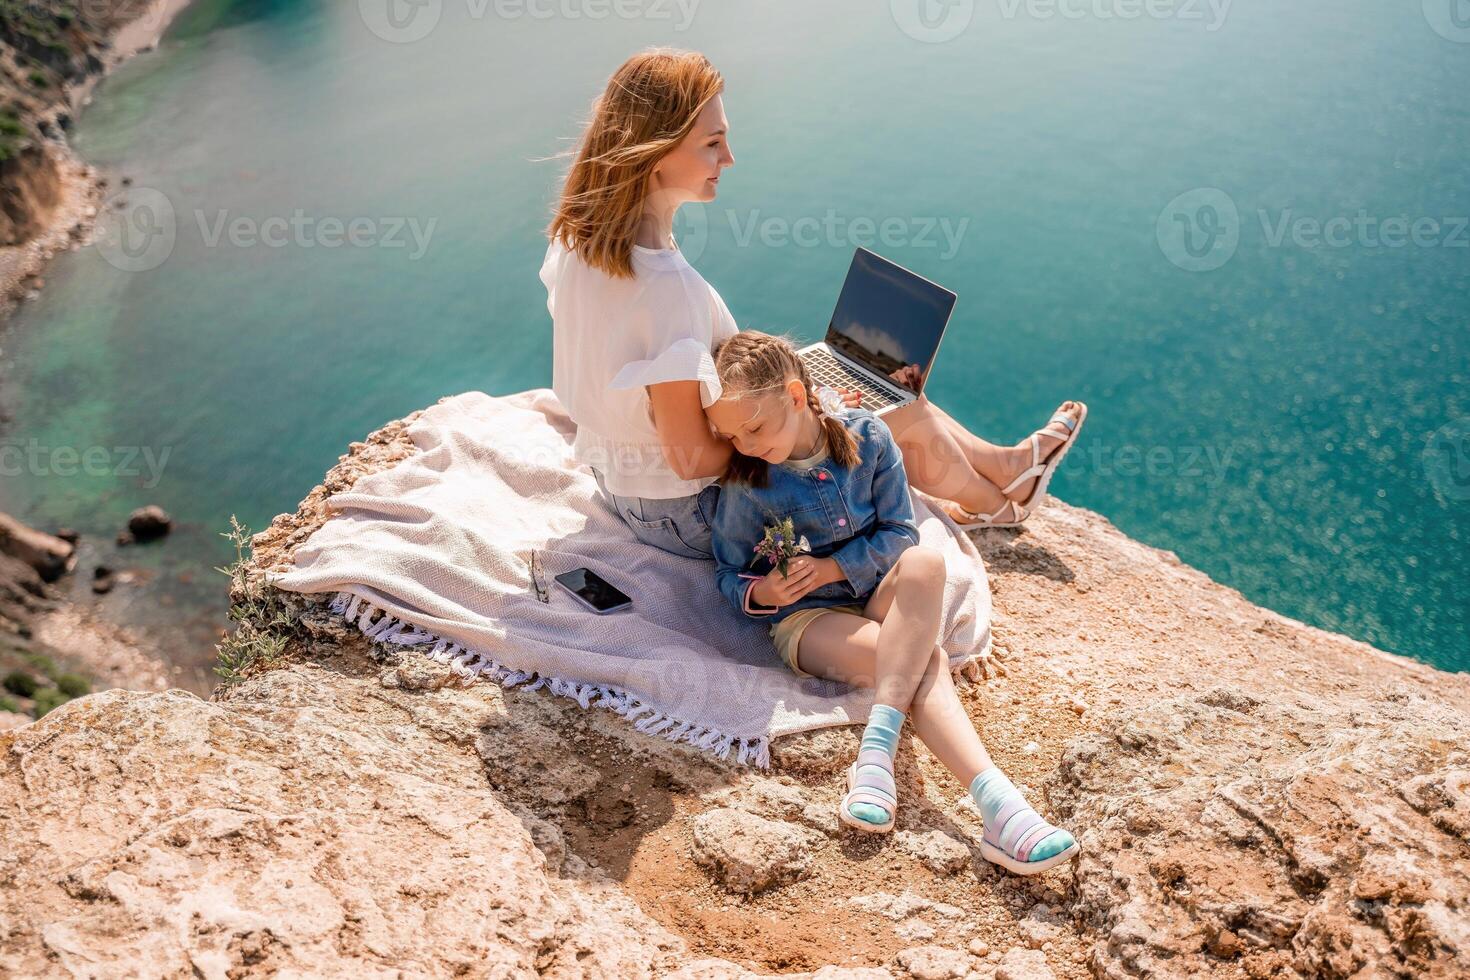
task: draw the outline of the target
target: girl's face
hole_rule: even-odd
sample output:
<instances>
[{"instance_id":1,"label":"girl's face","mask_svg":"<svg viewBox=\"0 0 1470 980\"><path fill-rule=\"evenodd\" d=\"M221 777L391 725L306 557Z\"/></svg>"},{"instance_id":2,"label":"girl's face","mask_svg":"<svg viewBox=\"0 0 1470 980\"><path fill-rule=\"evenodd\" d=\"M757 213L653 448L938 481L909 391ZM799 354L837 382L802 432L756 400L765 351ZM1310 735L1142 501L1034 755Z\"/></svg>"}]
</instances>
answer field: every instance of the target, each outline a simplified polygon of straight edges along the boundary
<instances>
[{"instance_id":1,"label":"girl's face","mask_svg":"<svg viewBox=\"0 0 1470 980\"><path fill-rule=\"evenodd\" d=\"M722 97L716 95L701 111L691 132L655 164L650 181L650 191L667 204L678 204L687 201L709 201L715 198L718 179L722 170L735 162L728 141L728 124L723 111Z\"/></svg>"},{"instance_id":2,"label":"girl's face","mask_svg":"<svg viewBox=\"0 0 1470 980\"><path fill-rule=\"evenodd\" d=\"M798 442L805 444L811 440L811 429L806 423L811 410L800 379L789 379L784 390L720 399L706 409L706 415L719 434L731 440L736 450L744 455L761 458L770 463L779 463L791 458Z\"/></svg>"}]
</instances>

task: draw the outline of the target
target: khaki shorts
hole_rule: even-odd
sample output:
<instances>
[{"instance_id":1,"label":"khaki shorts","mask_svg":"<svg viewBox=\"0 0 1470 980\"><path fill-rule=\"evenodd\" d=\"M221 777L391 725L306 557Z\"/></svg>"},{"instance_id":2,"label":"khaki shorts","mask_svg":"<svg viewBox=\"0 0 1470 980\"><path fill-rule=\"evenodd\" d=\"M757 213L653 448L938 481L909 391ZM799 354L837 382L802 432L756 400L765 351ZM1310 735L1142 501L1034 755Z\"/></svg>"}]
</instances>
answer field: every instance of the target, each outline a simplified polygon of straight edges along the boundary
<instances>
[{"instance_id":1,"label":"khaki shorts","mask_svg":"<svg viewBox=\"0 0 1470 980\"><path fill-rule=\"evenodd\" d=\"M778 622L773 624L769 632L781 660L800 678L819 676L804 672L797 664L797 654L800 638L806 627L817 618L828 613L844 612L862 616L865 607L862 603L804 608L792 613Z\"/></svg>"}]
</instances>

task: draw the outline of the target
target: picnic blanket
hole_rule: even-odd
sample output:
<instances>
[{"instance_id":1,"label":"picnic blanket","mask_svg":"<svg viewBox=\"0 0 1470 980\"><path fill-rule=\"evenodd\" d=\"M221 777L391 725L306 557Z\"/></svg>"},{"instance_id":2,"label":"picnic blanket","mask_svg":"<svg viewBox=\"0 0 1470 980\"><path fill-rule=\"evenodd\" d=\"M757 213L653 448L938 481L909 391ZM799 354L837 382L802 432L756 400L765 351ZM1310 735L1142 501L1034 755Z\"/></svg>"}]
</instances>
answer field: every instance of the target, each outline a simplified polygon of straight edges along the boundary
<instances>
[{"instance_id":1,"label":"picnic blanket","mask_svg":"<svg viewBox=\"0 0 1470 980\"><path fill-rule=\"evenodd\" d=\"M364 476L349 489L326 499L332 516L295 551L293 569L270 579L275 587L305 593L333 593L331 608L377 642L428 656L466 676L549 692L621 714L643 733L693 745L720 758L768 769L770 739L813 728L866 722L873 691L819 678L798 678L779 662L764 623L734 610L716 588L713 562L670 554L638 541L600 493L590 470L570 455L576 427L550 388L538 388L499 398L476 391L445 398L423 412L406 430L418 451L388 469ZM948 568L941 641L953 671L989 652L991 601L983 564L973 543L912 490L921 542L943 552ZM553 575L586 566L633 598L632 609L604 615L593 614L551 581ZM541 585L550 601L540 602L529 571L534 548Z\"/></svg>"}]
</instances>

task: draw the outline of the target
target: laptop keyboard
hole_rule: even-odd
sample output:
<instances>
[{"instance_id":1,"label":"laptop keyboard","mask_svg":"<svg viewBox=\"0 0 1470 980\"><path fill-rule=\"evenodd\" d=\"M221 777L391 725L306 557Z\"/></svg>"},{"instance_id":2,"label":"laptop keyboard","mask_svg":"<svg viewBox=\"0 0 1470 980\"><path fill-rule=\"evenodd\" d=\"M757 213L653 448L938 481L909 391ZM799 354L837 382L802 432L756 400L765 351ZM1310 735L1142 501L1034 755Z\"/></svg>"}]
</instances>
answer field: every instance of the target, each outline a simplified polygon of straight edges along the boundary
<instances>
[{"instance_id":1,"label":"laptop keyboard","mask_svg":"<svg viewBox=\"0 0 1470 980\"><path fill-rule=\"evenodd\" d=\"M864 374L850 368L824 348L819 347L807 351L802 356L813 384L862 391L862 407L873 410L897 403L902 399L874 383Z\"/></svg>"}]
</instances>

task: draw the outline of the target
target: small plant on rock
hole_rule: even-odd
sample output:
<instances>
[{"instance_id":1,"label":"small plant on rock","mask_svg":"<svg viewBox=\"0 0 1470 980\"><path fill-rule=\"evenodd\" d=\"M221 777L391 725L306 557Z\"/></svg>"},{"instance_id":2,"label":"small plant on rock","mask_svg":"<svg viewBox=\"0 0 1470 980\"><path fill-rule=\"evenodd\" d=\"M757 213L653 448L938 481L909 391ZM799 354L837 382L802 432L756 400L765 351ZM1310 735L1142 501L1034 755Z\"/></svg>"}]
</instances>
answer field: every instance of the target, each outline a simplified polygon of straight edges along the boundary
<instances>
[{"instance_id":1,"label":"small plant on rock","mask_svg":"<svg viewBox=\"0 0 1470 980\"><path fill-rule=\"evenodd\" d=\"M287 608L278 590L274 588L268 575L258 582L248 576L246 551L251 537L250 530L231 514L231 531L220 533L235 545L237 559L229 566L215 568L230 577L230 619L237 625L216 647L218 656L215 672L228 684L236 683L252 673L278 666L296 626L296 620Z\"/></svg>"}]
</instances>

